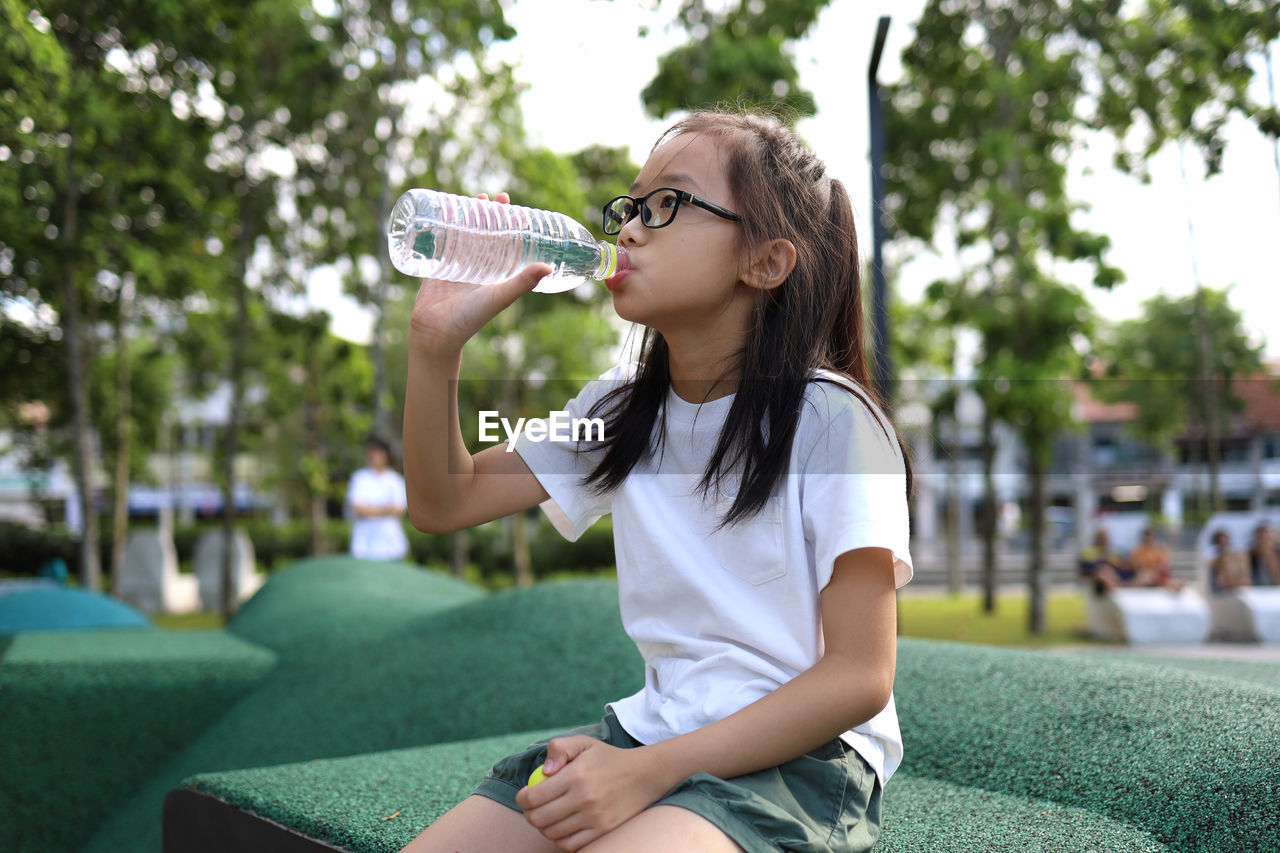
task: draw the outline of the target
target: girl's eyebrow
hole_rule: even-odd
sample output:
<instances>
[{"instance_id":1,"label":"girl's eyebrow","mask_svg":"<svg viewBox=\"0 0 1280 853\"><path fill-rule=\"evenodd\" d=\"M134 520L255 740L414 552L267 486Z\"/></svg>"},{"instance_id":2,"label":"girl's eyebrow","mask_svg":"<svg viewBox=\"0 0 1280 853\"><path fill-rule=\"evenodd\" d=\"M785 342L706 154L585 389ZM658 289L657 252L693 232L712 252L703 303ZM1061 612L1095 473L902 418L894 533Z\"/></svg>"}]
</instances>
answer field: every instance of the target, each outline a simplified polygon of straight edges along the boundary
<instances>
[{"instance_id":1,"label":"girl's eyebrow","mask_svg":"<svg viewBox=\"0 0 1280 853\"><path fill-rule=\"evenodd\" d=\"M701 192L701 189L695 180L687 174L674 172L660 174L655 180L655 186L675 186L678 188L682 185L688 186L697 191ZM640 181L638 179L629 187L629 193L634 194L641 186Z\"/></svg>"}]
</instances>

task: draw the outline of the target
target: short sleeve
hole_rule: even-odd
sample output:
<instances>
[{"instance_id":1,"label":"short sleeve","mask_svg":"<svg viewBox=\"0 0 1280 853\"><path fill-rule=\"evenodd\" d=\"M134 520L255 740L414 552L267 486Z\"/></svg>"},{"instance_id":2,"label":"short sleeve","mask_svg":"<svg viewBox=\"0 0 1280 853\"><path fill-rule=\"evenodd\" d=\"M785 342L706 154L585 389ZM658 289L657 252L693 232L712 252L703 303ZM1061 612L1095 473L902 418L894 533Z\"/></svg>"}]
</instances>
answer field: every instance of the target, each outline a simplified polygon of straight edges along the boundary
<instances>
[{"instance_id":1,"label":"short sleeve","mask_svg":"<svg viewBox=\"0 0 1280 853\"><path fill-rule=\"evenodd\" d=\"M807 448L801 471L801 507L805 536L814 553L819 590L830 582L836 558L847 551L870 547L889 549L893 557L895 588L905 585L912 576L909 535L906 465L893 428L879 411L850 391L817 382L803 416L812 418L805 431Z\"/></svg>"},{"instance_id":2,"label":"short sleeve","mask_svg":"<svg viewBox=\"0 0 1280 853\"><path fill-rule=\"evenodd\" d=\"M623 365L614 368L584 386L577 396L567 402L563 410L546 419L532 419L543 423L541 428L532 429L527 425L516 438L514 448L549 495L549 499L541 504L542 509L558 532L570 541L575 541L599 518L611 511L612 495L598 493L585 485L584 478L592 472L601 455L591 449L594 437L604 433L593 430L603 428L602 422L593 425L588 421L593 407L610 392L629 382L634 373L634 365ZM576 425L581 441L574 441Z\"/></svg>"}]
</instances>

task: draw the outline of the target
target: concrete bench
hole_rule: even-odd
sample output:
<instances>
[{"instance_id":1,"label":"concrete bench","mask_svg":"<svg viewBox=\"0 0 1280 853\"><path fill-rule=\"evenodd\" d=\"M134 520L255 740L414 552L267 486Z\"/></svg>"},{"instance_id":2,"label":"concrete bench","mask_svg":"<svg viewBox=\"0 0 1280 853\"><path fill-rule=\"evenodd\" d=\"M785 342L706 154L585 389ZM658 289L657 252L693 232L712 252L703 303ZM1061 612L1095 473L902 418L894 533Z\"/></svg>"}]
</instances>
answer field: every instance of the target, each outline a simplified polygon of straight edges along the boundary
<instances>
[{"instance_id":1,"label":"concrete bench","mask_svg":"<svg viewBox=\"0 0 1280 853\"><path fill-rule=\"evenodd\" d=\"M1210 635L1210 608L1197 590L1189 587L1176 592L1157 588L1124 588L1098 594L1089 583L1081 593L1086 597L1086 613L1091 635L1112 642L1121 642L1137 645L1171 645L1203 643Z\"/></svg>"},{"instance_id":2,"label":"concrete bench","mask_svg":"<svg viewBox=\"0 0 1280 853\"><path fill-rule=\"evenodd\" d=\"M1210 636L1211 624L1210 608L1201 589L1191 585L1178 592L1160 588L1129 587L1100 593L1092 580L1086 580L1082 585L1089 634L1100 639L1137 645L1171 645L1203 643ZM1097 525L1108 533L1112 550L1128 555L1139 542L1142 530L1152 522L1142 514L1115 514L1098 519Z\"/></svg>"},{"instance_id":3,"label":"concrete bench","mask_svg":"<svg viewBox=\"0 0 1280 853\"><path fill-rule=\"evenodd\" d=\"M1210 576L1210 566L1215 555L1212 538L1220 530L1229 533L1231 548L1248 551L1256 527L1261 523L1267 523L1274 535L1280 532L1280 510L1252 512L1223 512L1210 516L1196 542L1198 585L1209 598L1212 636L1218 639L1242 642L1280 643L1280 587L1266 586L1214 591Z\"/></svg>"},{"instance_id":4,"label":"concrete bench","mask_svg":"<svg viewBox=\"0 0 1280 853\"><path fill-rule=\"evenodd\" d=\"M198 540L193 557L194 573L197 579L199 597L202 609L208 611L220 611L223 606L223 561L226 539L221 529L206 531ZM251 540L245 531L236 528L232 534L233 549L231 565L231 575L234 601L237 606L252 596L265 583L266 575L256 570L254 550Z\"/></svg>"},{"instance_id":5,"label":"concrete bench","mask_svg":"<svg viewBox=\"0 0 1280 853\"><path fill-rule=\"evenodd\" d=\"M190 613L200 609L198 579L193 575L180 573L170 523L162 516L162 522L157 528L141 528L131 531L127 539L124 559L117 578L113 579L115 595L146 613Z\"/></svg>"}]
</instances>

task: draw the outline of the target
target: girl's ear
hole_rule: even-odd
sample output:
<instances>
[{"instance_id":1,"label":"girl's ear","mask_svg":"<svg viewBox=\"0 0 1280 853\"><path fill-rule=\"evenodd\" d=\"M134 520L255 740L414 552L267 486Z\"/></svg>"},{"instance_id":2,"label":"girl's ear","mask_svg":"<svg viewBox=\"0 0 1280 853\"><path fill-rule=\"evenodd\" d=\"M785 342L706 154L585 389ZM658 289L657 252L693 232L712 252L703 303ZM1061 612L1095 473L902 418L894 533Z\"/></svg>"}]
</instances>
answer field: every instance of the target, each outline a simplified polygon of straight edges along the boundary
<instances>
[{"instance_id":1,"label":"girl's ear","mask_svg":"<svg viewBox=\"0 0 1280 853\"><path fill-rule=\"evenodd\" d=\"M770 290L782 284L788 277L794 268L797 256L795 246L788 240L779 238L770 241L752 253L752 258L742 281L749 286L764 290Z\"/></svg>"}]
</instances>

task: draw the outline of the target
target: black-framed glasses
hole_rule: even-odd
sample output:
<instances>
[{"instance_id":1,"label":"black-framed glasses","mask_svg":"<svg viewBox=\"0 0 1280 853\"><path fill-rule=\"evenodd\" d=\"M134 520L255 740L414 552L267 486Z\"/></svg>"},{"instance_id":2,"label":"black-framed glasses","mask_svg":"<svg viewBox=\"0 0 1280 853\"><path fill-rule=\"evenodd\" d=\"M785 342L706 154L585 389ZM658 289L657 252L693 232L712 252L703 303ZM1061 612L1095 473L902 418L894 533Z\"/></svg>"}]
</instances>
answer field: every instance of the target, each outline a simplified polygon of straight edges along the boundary
<instances>
[{"instance_id":1,"label":"black-framed glasses","mask_svg":"<svg viewBox=\"0 0 1280 853\"><path fill-rule=\"evenodd\" d=\"M742 221L740 216L724 208L685 191L673 188L663 187L654 190L640 199L627 195L620 195L606 204L603 209L603 228L606 235L618 235L625 224L637 216L645 227L655 229L667 226L673 222L682 203L692 204L730 221Z\"/></svg>"}]
</instances>

